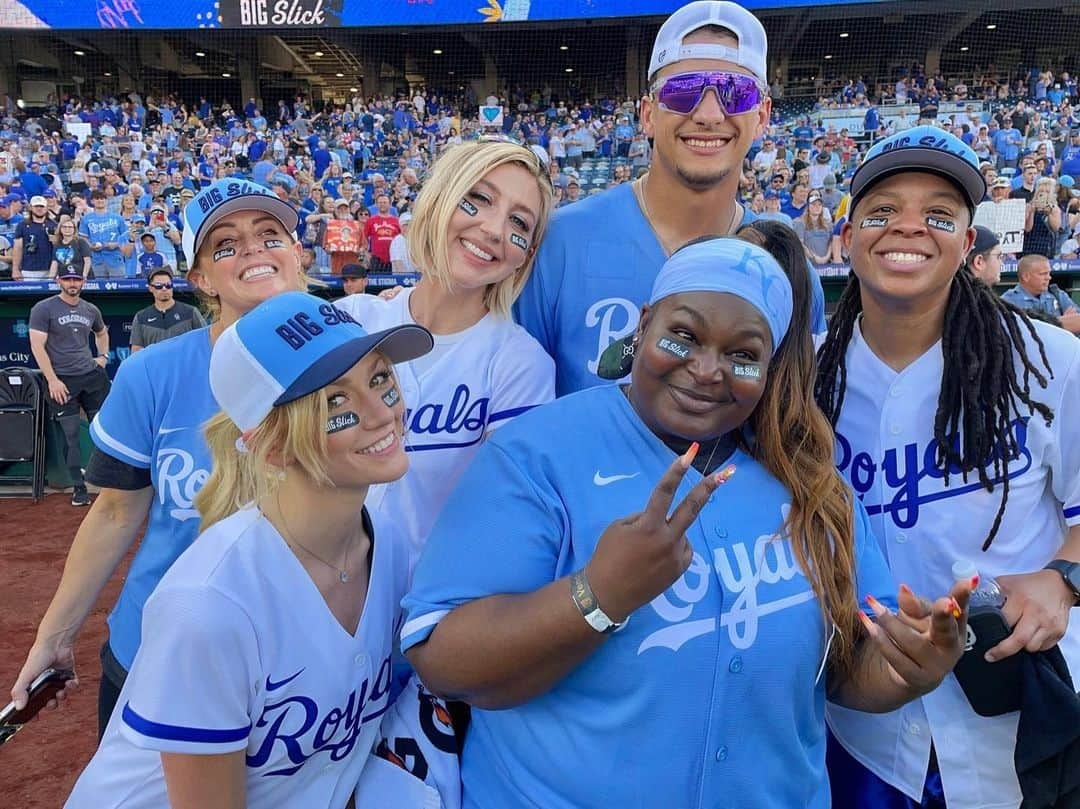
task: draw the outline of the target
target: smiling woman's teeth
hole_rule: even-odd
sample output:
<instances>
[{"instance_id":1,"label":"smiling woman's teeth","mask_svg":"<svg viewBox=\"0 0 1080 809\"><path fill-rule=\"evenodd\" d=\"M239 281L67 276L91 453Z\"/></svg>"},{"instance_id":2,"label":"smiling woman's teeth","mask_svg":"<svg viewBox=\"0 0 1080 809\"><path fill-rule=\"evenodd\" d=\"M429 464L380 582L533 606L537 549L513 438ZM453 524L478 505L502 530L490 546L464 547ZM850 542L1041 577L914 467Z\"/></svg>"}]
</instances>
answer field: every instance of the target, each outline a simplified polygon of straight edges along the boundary
<instances>
[{"instance_id":1,"label":"smiling woman's teeth","mask_svg":"<svg viewBox=\"0 0 1080 809\"><path fill-rule=\"evenodd\" d=\"M471 253L485 261L489 261L493 260L493 256L483 251L474 244L465 239L461 239L461 244Z\"/></svg>"},{"instance_id":2,"label":"smiling woman's teeth","mask_svg":"<svg viewBox=\"0 0 1080 809\"><path fill-rule=\"evenodd\" d=\"M371 445L361 450L361 454L372 454L380 452L391 446L395 439L394 433L390 433L382 439Z\"/></svg>"},{"instance_id":3,"label":"smiling woman's teeth","mask_svg":"<svg viewBox=\"0 0 1080 809\"><path fill-rule=\"evenodd\" d=\"M884 253L884 257L888 260L897 263L918 263L926 260L926 256L920 254L896 252Z\"/></svg>"},{"instance_id":4,"label":"smiling woman's teeth","mask_svg":"<svg viewBox=\"0 0 1080 809\"><path fill-rule=\"evenodd\" d=\"M274 267L267 265L262 265L264 266L253 267L244 271L241 276L241 280L244 281L276 273L276 269Z\"/></svg>"}]
</instances>

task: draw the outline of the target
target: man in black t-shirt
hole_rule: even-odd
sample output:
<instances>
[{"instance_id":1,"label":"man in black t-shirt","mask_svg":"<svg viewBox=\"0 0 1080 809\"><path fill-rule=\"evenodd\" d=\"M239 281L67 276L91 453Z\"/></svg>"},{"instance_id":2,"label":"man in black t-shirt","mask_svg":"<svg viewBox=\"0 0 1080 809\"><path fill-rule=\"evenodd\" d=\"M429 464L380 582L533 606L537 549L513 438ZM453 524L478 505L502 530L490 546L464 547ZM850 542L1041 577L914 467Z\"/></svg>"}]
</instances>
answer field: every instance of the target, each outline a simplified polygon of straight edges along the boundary
<instances>
[{"instance_id":1,"label":"man in black t-shirt","mask_svg":"<svg viewBox=\"0 0 1080 809\"><path fill-rule=\"evenodd\" d=\"M47 200L42 196L33 196L30 202L29 210L30 216L17 224L14 235L12 254L12 280L42 280L47 279L53 256L53 245L50 238L55 232L56 224L48 218Z\"/></svg>"},{"instance_id":2,"label":"man in black t-shirt","mask_svg":"<svg viewBox=\"0 0 1080 809\"><path fill-rule=\"evenodd\" d=\"M80 428L80 407L91 421L100 408L110 388L110 382L104 369L109 349L109 336L99 308L80 298L84 280L80 272L69 267L57 279L61 290L59 294L40 301L31 308L29 322L31 351L48 384L48 403L50 416L56 419L63 431L66 443L66 461L75 486L71 503L76 506L87 506L90 502L83 476L79 438ZM88 344L91 333L95 340L98 356L92 355Z\"/></svg>"},{"instance_id":3,"label":"man in black t-shirt","mask_svg":"<svg viewBox=\"0 0 1080 809\"><path fill-rule=\"evenodd\" d=\"M130 346L133 353L166 339L205 326L205 320L196 308L186 303L175 301L173 297L173 276L170 268L166 266L151 271L148 276L147 285L154 299L153 304L137 312L133 320L130 341Z\"/></svg>"}]
</instances>

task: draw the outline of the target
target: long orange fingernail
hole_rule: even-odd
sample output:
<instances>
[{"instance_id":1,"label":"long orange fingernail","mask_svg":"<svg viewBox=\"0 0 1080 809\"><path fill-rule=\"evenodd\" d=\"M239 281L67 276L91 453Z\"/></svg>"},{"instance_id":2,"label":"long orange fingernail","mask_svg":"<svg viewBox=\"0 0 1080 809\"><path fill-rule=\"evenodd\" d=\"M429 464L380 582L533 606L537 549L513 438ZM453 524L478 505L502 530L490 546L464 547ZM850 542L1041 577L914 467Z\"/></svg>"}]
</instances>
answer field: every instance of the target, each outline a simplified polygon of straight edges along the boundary
<instances>
[{"instance_id":1,"label":"long orange fingernail","mask_svg":"<svg viewBox=\"0 0 1080 809\"><path fill-rule=\"evenodd\" d=\"M914 595L914 594L910 587L903 583L899 584L899 590L903 593L909 595Z\"/></svg>"},{"instance_id":2,"label":"long orange fingernail","mask_svg":"<svg viewBox=\"0 0 1080 809\"><path fill-rule=\"evenodd\" d=\"M960 618L962 614L958 604L954 598L950 598L950 603L951 613L954 618Z\"/></svg>"},{"instance_id":3,"label":"long orange fingernail","mask_svg":"<svg viewBox=\"0 0 1080 809\"><path fill-rule=\"evenodd\" d=\"M857 614L864 626L868 634L873 634L873 624L867 615L860 610Z\"/></svg>"},{"instance_id":4,"label":"long orange fingernail","mask_svg":"<svg viewBox=\"0 0 1080 809\"><path fill-rule=\"evenodd\" d=\"M885 611L883 606L874 596L867 594L865 598L867 604L874 610L877 615Z\"/></svg>"},{"instance_id":5,"label":"long orange fingernail","mask_svg":"<svg viewBox=\"0 0 1080 809\"><path fill-rule=\"evenodd\" d=\"M720 483L726 482L728 480L735 474L737 468L733 465L730 465L717 474Z\"/></svg>"},{"instance_id":6,"label":"long orange fingernail","mask_svg":"<svg viewBox=\"0 0 1080 809\"><path fill-rule=\"evenodd\" d=\"M699 443L695 441L690 446L684 456L688 464L692 463L698 453L699 449Z\"/></svg>"}]
</instances>

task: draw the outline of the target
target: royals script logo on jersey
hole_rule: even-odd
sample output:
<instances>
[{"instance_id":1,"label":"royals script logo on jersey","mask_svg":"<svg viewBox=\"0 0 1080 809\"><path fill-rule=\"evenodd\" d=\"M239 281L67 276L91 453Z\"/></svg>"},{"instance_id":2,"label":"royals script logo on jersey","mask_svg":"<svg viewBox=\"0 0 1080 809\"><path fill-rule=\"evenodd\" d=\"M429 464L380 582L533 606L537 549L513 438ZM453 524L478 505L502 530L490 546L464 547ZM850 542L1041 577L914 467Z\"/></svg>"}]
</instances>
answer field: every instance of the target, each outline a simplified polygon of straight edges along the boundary
<instances>
[{"instance_id":1,"label":"royals script logo on jersey","mask_svg":"<svg viewBox=\"0 0 1080 809\"><path fill-rule=\"evenodd\" d=\"M737 649L748 649L756 642L761 618L814 600L815 596L796 561L788 537L774 533L760 536L751 543L736 541L714 550L712 564L696 550L689 568L669 589L650 602L650 608L668 625L652 632L641 641L638 650L639 655L650 649L660 647L677 651L690 640L723 629L727 630L729 642ZM716 616L694 618L695 605L704 600L718 576L727 592L735 595L735 599L720 615L718 628ZM781 519L786 521L789 505L781 507ZM787 583L796 582L794 593Z\"/></svg>"},{"instance_id":2,"label":"royals script logo on jersey","mask_svg":"<svg viewBox=\"0 0 1080 809\"><path fill-rule=\"evenodd\" d=\"M199 518L198 512L194 507L194 497L210 476L209 470L197 467L194 457L187 450L176 447L165 447L159 451L156 458L157 470L157 493L161 505L168 510L171 517L176 520L183 521ZM162 429L160 433L174 432L179 430Z\"/></svg>"},{"instance_id":3,"label":"royals script logo on jersey","mask_svg":"<svg viewBox=\"0 0 1080 809\"><path fill-rule=\"evenodd\" d=\"M943 499L959 497L983 488L976 473L970 471L966 476L955 466L949 469L950 481L947 489L943 484L943 474L937 463L939 444L935 438L923 446L913 441L898 448L887 448L880 460L865 452L853 453L850 441L837 431L838 469L849 481L870 515L888 514L898 529L912 528L919 520L921 506ZM1032 460L1028 445L1028 417L1012 421L1011 430L1016 443L1015 453L1011 448L998 446L984 465L995 488L1002 482L1002 476L993 474L994 459L1009 459L1008 476L1011 481L1031 469ZM866 496L873 491L881 491L886 487L893 492L888 502L866 503ZM959 436L953 438L953 449L959 449ZM884 488L878 476L884 476Z\"/></svg>"},{"instance_id":4,"label":"royals script logo on jersey","mask_svg":"<svg viewBox=\"0 0 1080 809\"><path fill-rule=\"evenodd\" d=\"M458 384L447 403L427 403L407 410L408 431L406 435L407 450L441 448L448 445L440 438L437 442L433 437L442 436L454 439L450 446L467 446L479 441L486 430L490 415L490 397L473 397L471 389L466 384ZM409 445L409 437L432 437L432 439L418 445Z\"/></svg>"},{"instance_id":5,"label":"royals script logo on jersey","mask_svg":"<svg viewBox=\"0 0 1080 809\"><path fill-rule=\"evenodd\" d=\"M262 777L294 775L309 759L325 751L332 762L341 761L352 752L366 724L377 721L388 709L392 670L389 654L382 662L373 681L365 677L349 695L343 705L325 708L308 696L289 692L288 685L305 673L303 669L276 682L269 676L266 681L267 699L260 717L253 725L252 736L262 738L255 752L247 755L246 762L249 767L258 768L269 762L277 744L282 744L289 765L263 773ZM286 692L282 699L273 697L275 691Z\"/></svg>"}]
</instances>

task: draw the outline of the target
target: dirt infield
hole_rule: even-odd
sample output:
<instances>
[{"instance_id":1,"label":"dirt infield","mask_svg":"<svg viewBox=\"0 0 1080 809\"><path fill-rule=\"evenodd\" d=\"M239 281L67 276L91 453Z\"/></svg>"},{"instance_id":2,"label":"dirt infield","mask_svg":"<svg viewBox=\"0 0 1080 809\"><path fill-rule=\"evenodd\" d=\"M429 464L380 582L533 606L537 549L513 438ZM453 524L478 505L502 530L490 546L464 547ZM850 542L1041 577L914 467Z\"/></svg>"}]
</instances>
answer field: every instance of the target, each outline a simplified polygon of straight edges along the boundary
<instances>
[{"instance_id":1,"label":"dirt infield","mask_svg":"<svg viewBox=\"0 0 1080 809\"><path fill-rule=\"evenodd\" d=\"M96 702L100 668L97 656L106 633L105 616L117 598L127 561L113 577L86 622L76 645L76 668L82 685L60 710L45 711L0 749L0 805L13 809L55 809L63 804L75 781L97 745ZM9 702L9 692L36 631L36 627L58 583L70 543L87 510L70 506L70 494L53 494L34 505L29 499L0 499L0 558L3 572L0 603L0 704Z\"/></svg>"}]
</instances>

